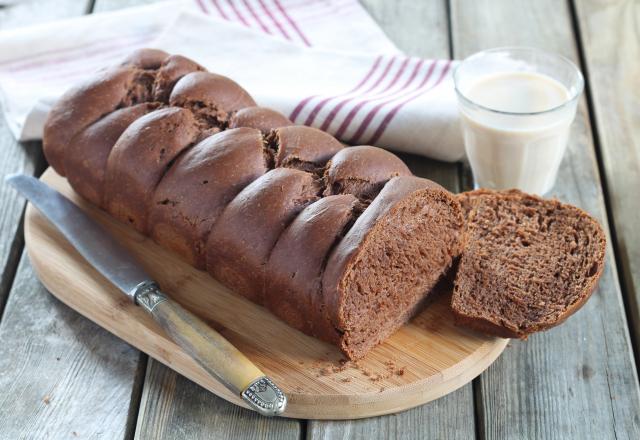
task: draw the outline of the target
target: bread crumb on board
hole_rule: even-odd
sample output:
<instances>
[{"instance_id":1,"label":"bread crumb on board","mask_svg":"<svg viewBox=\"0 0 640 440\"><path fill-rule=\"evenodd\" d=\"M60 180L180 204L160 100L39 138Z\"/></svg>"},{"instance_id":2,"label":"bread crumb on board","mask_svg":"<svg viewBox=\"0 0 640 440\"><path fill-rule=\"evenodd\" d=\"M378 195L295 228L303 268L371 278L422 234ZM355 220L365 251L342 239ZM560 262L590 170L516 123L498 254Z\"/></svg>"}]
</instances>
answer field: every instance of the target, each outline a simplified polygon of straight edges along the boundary
<instances>
[{"instance_id":1,"label":"bread crumb on board","mask_svg":"<svg viewBox=\"0 0 640 440\"><path fill-rule=\"evenodd\" d=\"M406 370L405 366L400 367L392 360L388 360L384 362L385 369L381 372L364 367L360 361L352 361L345 359L341 359L337 364L320 367L321 363L320 362L314 363L314 366L319 369L315 377L326 377L343 372L350 369L354 369L374 383L378 383L394 376L404 376ZM351 376L346 378L341 378L340 381L344 383L352 382Z\"/></svg>"}]
</instances>

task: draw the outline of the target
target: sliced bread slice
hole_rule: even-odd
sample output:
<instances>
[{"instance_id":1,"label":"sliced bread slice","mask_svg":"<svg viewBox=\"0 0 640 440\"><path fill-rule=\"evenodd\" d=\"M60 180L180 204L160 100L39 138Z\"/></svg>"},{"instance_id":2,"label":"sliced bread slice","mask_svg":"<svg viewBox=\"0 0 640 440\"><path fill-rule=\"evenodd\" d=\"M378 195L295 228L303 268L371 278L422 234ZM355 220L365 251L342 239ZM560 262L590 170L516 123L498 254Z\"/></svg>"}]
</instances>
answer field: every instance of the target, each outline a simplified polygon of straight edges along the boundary
<instances>
[{"instance_id":1,"label":"sliced bread slice","mask_svg":"<svg viewBox=\"0 0 640 440\"><path fill-rule=\"evenodd\" d=\"M547 200L515 190L501 191L477 190L460 194L458 197L466 217L466 242L454 283L452 307L458 323L495 336L526 339L529 334L558 325L582 306L591 295L603 270L607 237L596 220L580 209L554 200Z\"/></svg>"},{"instance_id":2,"label":"sliced bread slice","mask_svg":"<svg viewBox=\"0 0 640 440\"><path fill-rule=\"evenodd\" d=\"M420 309L441 277L446 273L462 250L463 216L456 197L434 182L414 176L400 176L392 178L359 217L329 255L321 282L320 309L340 335L339 345L344 354L351 360L359 359L401 327Z\"/></svg>"}]
</instances>

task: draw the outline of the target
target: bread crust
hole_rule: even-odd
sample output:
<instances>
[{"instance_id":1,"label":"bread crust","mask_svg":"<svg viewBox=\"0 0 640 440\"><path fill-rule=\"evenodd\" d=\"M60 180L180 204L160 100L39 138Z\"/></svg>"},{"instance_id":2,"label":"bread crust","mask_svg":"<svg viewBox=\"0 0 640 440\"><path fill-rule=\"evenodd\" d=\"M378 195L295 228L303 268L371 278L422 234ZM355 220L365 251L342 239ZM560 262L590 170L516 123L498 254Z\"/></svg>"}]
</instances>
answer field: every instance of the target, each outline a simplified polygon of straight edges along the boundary
<instances>
[{"instance_id":1,"label":"bread crust","mask_svg":"<svg viewBox=\"0 0 640 440\"><path fill-rule=\"evenodd\" d=\"M68 144L64 162L69 182L76 192L95 205L102 207L105 182L105 171L109 155L114 145L128 126L142 116L154 110L155 106L149 103L144 103L119 109L90 125L75 136Z\"/></svg>"},{"instance_id":2,"label":"bread crust","mask_svg":"<svg viewBox=\"0 0 640 440\"><path fill-rule=\"evenodd\" d=\"M246 127L259 129L264 135L277 128L294 125L286 116L270 108L253 106L255 107L246 107L235 112L231 117L229 123L229 128L233 128Z\"/></svg>"},{"instance_id":3,"label":"bread crust","mask_svg":"<svg viewBox=\"0 0 640 440\"><path fill-rule=\"evenodd\" d=\"M337 195L324 197L304 209L280 236L270 256L266 270L268 274L265 302L273 313L297 329L336 344L339 340L340 334L326 317L321 285L323 270L331 249L338 243L359 209L359 200L351 195Z\"/></svg>"},{"instance_id":4,"label":"bread crust","mask_svg":"<svg viewBox=\"0 0 640 440\"><path fill-rule=\"evenodd\" d=\"M159 68L164 61L169 55L167 52L158 49L142 48L135 51L125 58L121 64L123 66L134 66L145 70L150 69L154 70Z\"/></svg>"},{"instance_id":5,"label":"bread crust","mask_svg":"<svg viewBox=\"0 0 640 440\"><path fill-rule=\"evenodd\" d=\"M314 175L299 170L284 168L276 168L261 176L238 194L227 206L212 229L207 242L206 266L209 273L232 290L262 305L266 287L265 268L269 255L281 233L302 209L317 199L320 187Z\"/></svg>"},{"instance_id":6,"label":"bread crust","mask_svg":"<svg viewBox=\"0 0 640 440\"><path fill-rule=\"evenodd\" d=\"M175 85L181 78L190 73L198 71L205 71L204 67L190 59L179 55L170 55L165 58L159 67L155 77L153 94L154 100L159 102L168 103L170 95Z\"/></svg>"},{"instance_id":7,"label":"bread crust","mask_svg":"<svg viewBox=\"0 0 640 440\"><path fill-rule=\"evenodd\" d=\"M332 136L315 128L303 126L289 126L276 129L273 133L277 149L274 156L275 167L282 167L297 168L305 171L314 172L324 167L327 161L333 157L337 152L343 149L343 145Z\"/></svg>"},{"instance_id":8,"label":"bread crust","mask_svg":"<svg viewBox=\"0 0 640 440\"><path fill-rule=\"evenodd\" d=\"M208 72L202 71L196 71L187 74L177 81L170 95L169 102L171 106L190 107L196 106L209 107L218 110L227 114L248 107L255 107L256 103L246 90L229 78Z\"/></svg>"},{"instance_id":9,"label":"bread crust","mask_svg":"<svg viewBox=\"0 0 640 440\"><path fill-rule=\"evenodd\" d=\"M44 127L43 138L43 148L45 156L50 165L62 176L67 175L64 165L67 145L78 133L104 116L123 106L128 106L131 102L147 102L150 92L146 84L151 83L153 79L146 71L130 66L113 68L100 73L93 78L71 89L64 94L51 109Z\"/></svg>"},{"instance_id":10,"label":"bread crust","mask_svg":"<svg viewBox=\"0 0 640 440\"><path fill-rule=\"evenodd\" d=\"M326 188L323 195L346 194L352 194L361 199L369 201L374 199L385 183L394 177L412 175L407 166L395 155L381 148L370 146L358 146L343 149L336 153L329 163L324 174Z\"/></svg>"},{"instance_id":11,"label":"bread crust","mask_svg":"<svg viewBox=\"0 0 640 440\"><path fill-rule=\"evenodd\" d=\"M176 107L167 107L149 113L138 119L127 128L115 144L108 158L105 176L104 206L108 212L125 223L129 223L139 231L145 233L147 225L147 215L154 190L170 164L183 150L195 143L200 134L199 124L193 115L189 110Z\"/></svg>"},{"instance_id":12,"label":"bread crust","mask_svg":"<svg viewBox=\"0 0 640 440\"><path fill-rule=\"evenodd\" d=\"M258 130L247 128L238 128L219 133L205 139L179 157L163 178L154 193L148 221L148 230L152 238L161 245L175 251L191 264L200 269L204 269L206 265L205 250L207 238L211 228L229 202L243 189L256 179L268 171L268 162L264 152L262 135Z\"/></svg>"}]
</instances>

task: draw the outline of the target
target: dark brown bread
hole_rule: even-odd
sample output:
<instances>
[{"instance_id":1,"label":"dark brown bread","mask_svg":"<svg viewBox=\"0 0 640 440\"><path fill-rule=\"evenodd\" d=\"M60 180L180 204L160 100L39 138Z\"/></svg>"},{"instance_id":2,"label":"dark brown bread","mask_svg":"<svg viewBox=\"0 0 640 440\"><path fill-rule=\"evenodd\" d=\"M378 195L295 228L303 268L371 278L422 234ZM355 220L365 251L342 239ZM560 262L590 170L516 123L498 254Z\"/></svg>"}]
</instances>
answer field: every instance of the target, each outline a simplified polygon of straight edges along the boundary
<instances>
[{"instance_id":1,"label":"dark brown bread","mask_svg":"<svg viewBox=\"0 0 640 440\"><path fill-rule=\"evenodd\" d=\"M242 87L232 80L226 77L208 72L199 71L187 74L176 83L171 93L169 101L171 105L189 108L195 111L209 110L211 112L218 111L218 118L226 118L228 114L246 107L256 106L255 101Z\"/></svg>"},{"instance_id":2,"label":"dark brown bread","mask_svg":"<svg viewBox=\"0 0 640 440\"><path fill-rule=\"evenodd\" d=\"M265 134L276 128L288 126L293 124L286 116L274 110L263 107L247 107L242 109L241 109L232 115L229 121L229 128L233 128L246 127L258 129Z\"/></svg>"},{"instance_id":3,"label":"dark brown bread","mask_svg":"<svg viewBox=\"0 0 640 440\"><path fill-rule=\"evenodd\" d=\"M171 93L176 83L184 76L192 72L201 71L206 70L201 66L188 58L178 55L170 55L164 59L162 63L159 67L154 80L154 90L153 95L155 101L167 103Z\"/></svg>"},{"instance_id":4,"label":"dark brown bread","mask_svg":"<svg viewBox=\"0 0 640 440\"><path fill-rule=\"evenodd\" d=\"M117 67L102 72L94 78L67 91L51 110L44 128L43 143L45 155L51 166L61 175L66 175L65 165L66 149L73 138L87 127L115 110L141 103L148 102L167 104L175 86L185 75L190 77L184 81L174 97L174 105L190 108L198 114L200 120L208 119L202 129L203 134L211 134L219 130L229 112L248 106L255 105L253 99L240 87L230 79L204 72L204 68L190 59L177 55L170 55L163 51L154 49L142 49L134 52ZM201 93L203 98L199 101L193 98L193 93ZM191 74L202 74L202 76L189 76ZM213 95L217 96L217 100L210 99Z\"/></svg>"},{"instance_id":5,"label":"dark brown bread","mask_svg":"<svg viewBox=\"0 0 640 440\"><path fill-rule=\"evenodd\" d=\"M190 111L176 107L167 107L147 114L134 122L125 130L112 149L107 162L105 181L104 204L107 211L115 217L134 226L138 231L146 232L148 211L154 190L170 164L180 152L195 142L200 135L199 123Z\"/></svg>"},{"instance_id":6,"label":"dark brown bread","mask_svg":"<svg viewBox=\"0 0 640 440\"><path fill-rule=\"evenodd\" d=\"M176 82L188 73L207 70L197 63L190 59L180 55L170 55L162 50L154 49L141 49L134 52L123 61L122 66L134 66L142 69L155 71L153 73L154 77L152 97L155 102L168 103L170 94Z\"/></svg>"},{"instance_id":7,"label":"dark brown bread","mask_svg":"<svg viewBox=\"0 0 640 440\"><path fill-rule=\"evenodd\" d=\"M313 172L323 169L327 161L343 148L343 145L332 136L315 128L303 126L289 126L274 130L269 137L270 142L274 143L274 167L281 167L296 168L304 171Z\"/></svg>"},{"instance_id":8,"label":"dark brown bread","mask_svg":"<svg viewBox=\"0 0 640 440\"><path fill-rule=\"evenodd\" d=\"M169 55L167 52L157 49L143 48L133 52L127 57L124 60L121 64L123 66L129 65L148 70L149 69L154 70L159 68Z\"/></svg>"},{"instance_id":9,"label":"dark brown bread","mask_svg":"<svg viewBox=\"0 0 640 440\"><path fill-rule=\"evenodd\" d=\"M283 230L304 207L316 200L322 189L314 175L299 170L284 168L278 168L268 172L249 185L230 202L212 229L208 239L206 263L208 271L218 280L236 292L262 305L265 289L265 267L269 254Z\"/></svg>"},{"instance_id":10,"label":"dark brown bread","mask_svg":"<svg viewBox=\"0 0 640 440\"><path fill-rule=\"evenodd\" d=\"M383 149L371 146L356 146L339 151L331 160L324 174L326 187L324 195L341 194L352 194L364 201L372 201L387 181L396 176L410 176L411 172L405 164L395 155Z\"/></svg>"},{"instance_id":11,"label":"dark brown bread","mask_svg":"<svg viewBox=\"0 0 640 440\"><path fill-rule=\"evenodd\" d=\"M341 336L326 317L322 299L321 282L324 266L332 249L342 237L360 210L358 199L351 195L337 195L324 197L304 209L280 236L270 256L266 269L268 274L264 304L278 316L297 329L325 340L336 343Z\"/></svg>"},{"instance_id":12,"label":"dark brown bread","mask_svg":"<svg viewBox=\"0 0 640 440\"><path fill-rule=\"evenodd\" d=\"M98 206L103 207L103 195L105 186L104 177L108 158L112 148L127 127L137 119L153 110L156 106L147 102L114 111L86 128L76 135L67 146L64 161L64 165L69 182L79 194L92 203Z\"/></svg>"},{"instance_id":13,"label":"dark brown bread","mask_svg":"<svg viewBox=\"0 0 640 440\"><path fill-rule=\"evenodd\" d=\"M265 151L262 134L257 130L248 128L238 128L219 133L205 139L179 157L161 181L154 193L148 221L148 230L152 238L161 245L175 251L191 264L201 269L205 269L205 246L210 229L229 202L243 189L256 179L268 171L269 158Z\"/></svg>"},{"instance_id":14,"label":"dark brown bread","mask_svg":"<svg viewBox=\"0 0 640 440\"><path fill-rule=\"evenodd\" d=\"M62 174L68 167L70 184L84 197L146 234L162 245L177 252L198 268L206 267L212 275L238 293L264 305L296 328L340 346L348 357L359 358L406 321L459 250L460 208L453 196L432 182L412 177L406 166L391 153L369 146L346 148L330 135L309 127L293 126L287 118L271 110L257 107L249 94L232 80L205 71L195 61L156 50L139 50L118 67L69 92L51 111L44 141L45 151L55 169ZM358 285L367 291L358 299Z\"/></svg>"},{"instance_id":15,"label":"dark brown bread","mask_svg":"<svg viewBox=\"0 0 640 440\"><path fill-rule=\"evenodd\" d=\"M428 179L404 176L391 179L338 244L329 257L322 281L322 292L326 315L341 335L339 345L351 360L360 358L404 324L414 313L431 290L450 267L462 248L463 215L455 196Z\"/></svg>"},{"instance_id":16,"label":"dark brown bread","mask_svg":"<svg viewBox=\"0 0 640 440\"><path fill-rule=\"evenodd\" d=\"M198 268L205 268L205 244L210 230L225 207L241 190L274 166L304 169L322 167L336 150L336 144L327 141L324 137L329 137L342 148L331 136L308 127L292 127L283 134L277 129L270 144L259 130L247 128L231 129L211 136L178 158L158 185L149 208L148 231L157 242L181 254L185 259ZM302 152L307 145L307 152Z\"/></svg>"},{"instance_id":17,"label":"dark brown bread","mask_svg":"<svg viewBox=\"0 0 640 440\"><path fill-rule=\"evenodd\" d=\"M531 333L547 329L559 324L583 305L592 293L603 270L605 257L606 237L598 222L580 209L554 200L546 200L514 190L500 192L485 190L479 190L461 194L459 198L466 214L467 222L467 240L455 280L452 304L457 322L489 334L510 338L525 338Z\"/></svg>"},{"instance_id":18,"label":"dark brown bread","mask_svg":"<svg viewBox=\"0 0 640 440\"><path fill-rule=\"evenodd\" d=\"M62 96L52 109L44 126L43 141L43 147L45 155L50 165L61 175L66 175L64 164L66 153L66 149L70 142L78 133L97 120L119 108L128 106L148 101L150 95L153 76L146 71L130 66L125 66L108 70L99 74L94 78L70 90Z\"/></svg>"},{"instance_id":19,"label":"dark brown bread","mask_svg":"<svg viewBox=\"0 0 640 440\"><path fill-rule=\"evenodd\" d=\"M161 103L166 103L175 83L185 74L204 69L193 61L178 55L170 55L163 51L155 49L141 49L134 52L117 67L101 72L94 78L67 91L53 107L45 124L43 138L43 147L45 155L51 166L61 175L66 175L65 160L69 155L66 151L74 137L89 126L114 111L146 102L155 102L154 107Z\"/></svg>"}]
</instances>

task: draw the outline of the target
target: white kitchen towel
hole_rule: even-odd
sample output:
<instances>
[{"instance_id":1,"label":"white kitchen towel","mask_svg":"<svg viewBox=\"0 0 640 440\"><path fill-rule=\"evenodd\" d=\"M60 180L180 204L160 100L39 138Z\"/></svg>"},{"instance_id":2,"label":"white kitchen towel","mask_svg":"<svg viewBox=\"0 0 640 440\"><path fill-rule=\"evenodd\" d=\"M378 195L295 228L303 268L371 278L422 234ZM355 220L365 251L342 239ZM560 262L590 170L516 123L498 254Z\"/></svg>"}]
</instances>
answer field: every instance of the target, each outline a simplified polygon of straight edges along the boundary
<instances>
[{"instance_id":1,"label":"white kitchen towel","mask_svg":"<svg viewBox=\"0 0 640 440\"><path fill-rule=\"evenodd\" d=\"M306 0L185 0L174 1L75 18L0 33L0 99L5 102L3 108L11 131L21 140L37 139L41 137L43 123L50 105L68 88L101 68L117 62L132 50L148 45L185 9L211 15L222 21L230 21L261 31L260 36L270 35L275 39L299 41L304 44L330 48L340 47L349 50L396 53L396 49L370 17L355 0L335 0L312 2ZM355 39L351 35L351 28L340 23L358 23ZM287 24L287 19L296 23L295 27Z\"/></svg>"},{"instance_id":2,"label":"white kitchen towel","mask_svg":"<svg viewBox=\"0 0 640 440\"><path fill-rule=\"evenodd\" d=\"M210 70L231 77L253 94L259 104L277 109L285 114L294 122L320 128L351 144L373 144L400 151L415 153L442 160L453 161L463 157L462 142L457 120L457 107L451 72L453 63L448 60L427 60L396 54L381 55L348 53L312 48L256 37L254 32L226 23L211 27L211 20L201 15L184 12L152 45L172 53L179 52L199 61Z\"/></svg>"},{"instance_id":3,"label":"white kitchen towel","mask_svg":"<svg viewBox=\"0 0 640 440\"><path fill-rule=\"evenodd\" d=\"M229 21L271 36L309 47L316 47L334 50L382 53L398 53L397 49L357 0L191 0L197 10L211 16L225 21Z\"/></svg>"},{"instance_id":4,"label":"white kitchen towel","mask_svg":"<svg viewBox=\"0 0 640 440\"><path fill-rule=\"evenodd\" d=\"M212 71L231 77L247 89L259 104L278 109L297 123L319 127L350 143L378 145L392 149L416 153L443 160L459 160L463 154L451 74L452 63L447 60L425 60L403 56L393 46L356 0L334 0L319 2L304 0L195 0L187 2L173 2L96 15L0 34L0 47L7 47L11 55L0 54L0 83L6 116L12 131L22 139L40 138L43 123L50 105L68 87L100 68L113 63L135 48L151 46L192 57Z\"/></svg>"}]
</instances>

